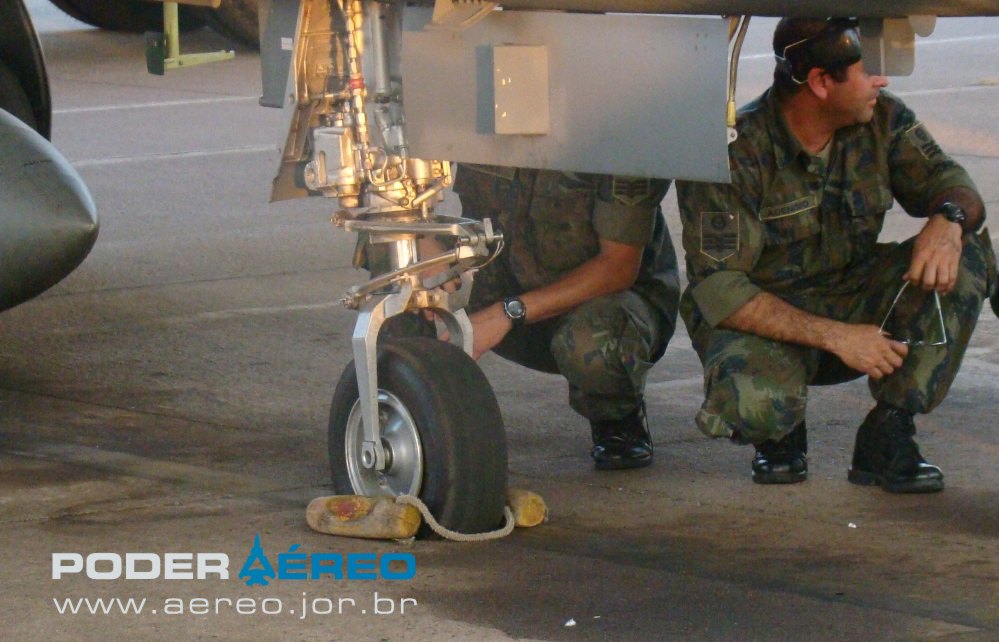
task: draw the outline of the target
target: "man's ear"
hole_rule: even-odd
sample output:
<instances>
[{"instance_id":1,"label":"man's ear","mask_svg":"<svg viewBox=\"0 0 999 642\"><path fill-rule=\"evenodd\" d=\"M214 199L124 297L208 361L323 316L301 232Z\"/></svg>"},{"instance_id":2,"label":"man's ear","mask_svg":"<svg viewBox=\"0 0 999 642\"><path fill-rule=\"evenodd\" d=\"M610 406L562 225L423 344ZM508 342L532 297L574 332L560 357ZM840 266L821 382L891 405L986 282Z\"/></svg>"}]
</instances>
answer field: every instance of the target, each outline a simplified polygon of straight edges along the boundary
<instances>
[{"instance_id":1,"label":"man's ear","mask_svg":"<svg viewBox=\"0 0 999 642\"><path fill-rule=\"evenodd\" d=\"M828 89L831 78L824 70L814 67L809 70L806 84L816 97L823 100L828 97Z\"/></svg>"}]
</instances>

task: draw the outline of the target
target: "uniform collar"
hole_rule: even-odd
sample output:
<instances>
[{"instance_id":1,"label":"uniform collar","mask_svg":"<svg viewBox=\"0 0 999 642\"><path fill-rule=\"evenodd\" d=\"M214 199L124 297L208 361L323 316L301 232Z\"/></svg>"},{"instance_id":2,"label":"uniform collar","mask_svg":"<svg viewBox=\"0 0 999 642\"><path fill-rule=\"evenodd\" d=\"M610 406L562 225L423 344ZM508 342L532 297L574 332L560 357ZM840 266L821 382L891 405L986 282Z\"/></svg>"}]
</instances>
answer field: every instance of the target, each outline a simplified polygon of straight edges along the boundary
<instances>
[{"instance_id":1,"label":"uniform collar","mask_svg":"<svg viewBox=\"0 0 999 642\"><path fill-rule=\"evenodd\" d=\"M767 109L768 126L772 133L773 153L778 169L782 169L791 163L802 154L810 156L790 130L780 108L780 102L777 91L771 86L764 95Z\"/></svg>"}]
</instances>

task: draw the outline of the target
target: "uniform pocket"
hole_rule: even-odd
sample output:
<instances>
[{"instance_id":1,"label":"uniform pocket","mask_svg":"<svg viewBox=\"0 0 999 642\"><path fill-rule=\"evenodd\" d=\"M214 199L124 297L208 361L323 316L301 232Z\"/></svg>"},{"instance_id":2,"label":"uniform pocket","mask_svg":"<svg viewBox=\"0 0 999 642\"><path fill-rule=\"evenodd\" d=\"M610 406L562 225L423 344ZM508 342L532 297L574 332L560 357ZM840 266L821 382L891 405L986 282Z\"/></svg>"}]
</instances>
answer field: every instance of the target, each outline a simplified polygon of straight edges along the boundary
<instances>
[{"instance_id":1,"label":"uniform pocket","mask_svg":"<svg viewBox=\"0 0 999 642\"><path fill-rule=\"evenodd\" d=\"M534 187L529 213L533 235L535 252L538 265L550 272L559 273L572 269L599 253L599 241L592 223L592 215L595 199L595 190L588 182L556 172L540 172Z\"/></svg>"},{"instance_id":2,"label":"uniform pocket","mask_svg":"<svg viewBox=\"0 0 999 642\"><path fill-rule=\"evenodd\" d=\"M893 199L890 189L879 177L872 180L864 180L852 186L844 195L843 209L850 214L850 233L858 242L861 247L867 246L875 243L883 225L885 212L890 209L893 203Z\"/></svg>"}]
</instances>

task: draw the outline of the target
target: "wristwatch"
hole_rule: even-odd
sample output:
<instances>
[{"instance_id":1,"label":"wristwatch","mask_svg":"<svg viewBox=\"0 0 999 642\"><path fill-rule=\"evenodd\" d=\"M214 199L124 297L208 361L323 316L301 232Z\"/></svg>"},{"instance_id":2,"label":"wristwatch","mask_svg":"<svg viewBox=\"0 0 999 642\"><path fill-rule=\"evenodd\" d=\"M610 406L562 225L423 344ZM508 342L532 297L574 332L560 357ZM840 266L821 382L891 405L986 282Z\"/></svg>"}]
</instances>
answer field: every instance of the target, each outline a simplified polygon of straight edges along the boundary
<instances>
[{"instance_id":1,"label":"wristwatch","mask_svg":"<svg viewBox=\"0 0 999 642\"><path fill-rule=\"evenodd\" d=\"M526 307L523 301L517 296L506 298L503 302L503 310L505 314L511 321L514 328L522 327L526 321Z\"/></svg>"},{"instance_id":2,"label":"wristwatch","mask_svg":"<svg viewBox=\"0 0 999 642\"><path fill-rule=\"evenodd\" d=\"M938 214L944 216L947 220L959 224L964 229L966 218L966 214L963 209L959 206L950 202L943 202L934 213L934 216Z\"/></svg>"}]
</instances>

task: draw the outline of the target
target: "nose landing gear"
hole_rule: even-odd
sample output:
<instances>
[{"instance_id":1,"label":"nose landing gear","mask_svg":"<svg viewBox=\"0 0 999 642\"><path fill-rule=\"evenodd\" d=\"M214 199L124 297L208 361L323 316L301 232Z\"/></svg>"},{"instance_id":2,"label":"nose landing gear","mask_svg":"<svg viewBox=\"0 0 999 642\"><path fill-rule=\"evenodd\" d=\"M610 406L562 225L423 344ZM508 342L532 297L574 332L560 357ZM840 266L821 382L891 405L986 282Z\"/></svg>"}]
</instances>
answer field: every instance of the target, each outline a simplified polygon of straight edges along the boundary
<instances>
[{"instance_id":1,"label":"nose landing gear","mask_svg":"<svg viewBox=\"0 0 999 642\"><path fill-rule=\"evenodd\" d=\"M404 4L366 0L300 0L289 109L291 123L272 197L277 200L311 194L338 199L333 223L362 238L354 265L367 267L374 276L366 283L349 288L342 303L359 312L352 337L354 361L345 369L333 396L329 426L329 454L334 490L339 494L374 496L415 495L443 528L465 535L480 534L499 528L505 513L507 451L501 413L488 382L472 358L472 326L464 309L470 294L472 271L488 264L502 250L503 238L488 222L435 214L451 181L450 162L413 157L407 140L402 98L401 47ZM449 341L414 337L396 338L380 331L386 320L404 315L443 322Z\"/></svg>"}]
</instances>

